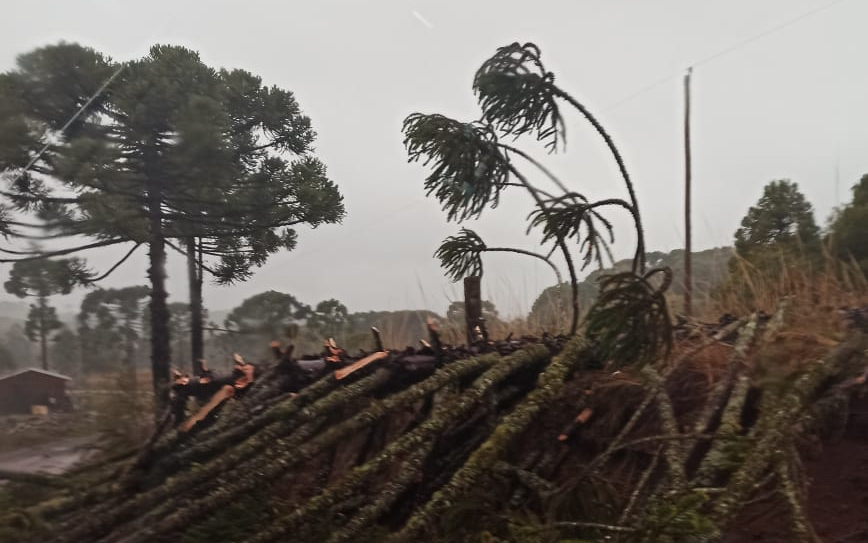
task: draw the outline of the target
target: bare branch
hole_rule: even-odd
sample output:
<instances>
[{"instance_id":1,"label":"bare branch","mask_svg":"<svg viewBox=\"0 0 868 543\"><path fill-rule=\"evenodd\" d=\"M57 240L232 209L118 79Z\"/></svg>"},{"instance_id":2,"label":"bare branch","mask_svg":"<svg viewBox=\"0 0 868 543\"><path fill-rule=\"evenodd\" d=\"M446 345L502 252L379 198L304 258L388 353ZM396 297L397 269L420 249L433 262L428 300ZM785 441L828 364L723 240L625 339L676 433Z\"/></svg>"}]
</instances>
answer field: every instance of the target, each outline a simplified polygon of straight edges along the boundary
<instances>
[{"instance_id":1,"label":"bare branch","mask_svg":"<svg viewBox=\"0 0 868 543\"><path fill-rule=\"evenodd\" d=\"M143 244L138 243L133 247L117 262L103 274L87 281L88 285L89 284L95 283L104 279L107 277L121 265Z\"/></svg>"},{"instance_id":2,"label":"bare branch","mask_svg":"<svg viewBox=\"0 0 868 543\"><path fill-rule=\"evenodd\" d=\"M6 258L0 259L0 263L8 263L22 261L31 261L65 255L90 249L115 245L121 243L129 242L130 240L114 238L116 239L105 240L72 248L46 252L22 251L17 251L0 248L0 252L16 255L34 255L20 258Z\"/></svg>"}]
</instances>

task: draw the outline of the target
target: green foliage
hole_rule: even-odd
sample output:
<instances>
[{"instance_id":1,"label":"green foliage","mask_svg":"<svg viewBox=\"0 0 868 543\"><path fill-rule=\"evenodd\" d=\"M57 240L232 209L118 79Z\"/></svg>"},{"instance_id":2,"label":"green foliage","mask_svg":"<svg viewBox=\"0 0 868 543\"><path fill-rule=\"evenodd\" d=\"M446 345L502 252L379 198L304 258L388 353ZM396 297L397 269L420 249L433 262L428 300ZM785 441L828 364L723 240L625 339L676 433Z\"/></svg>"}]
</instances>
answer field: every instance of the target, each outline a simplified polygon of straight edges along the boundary
<instances>
[{"instance_id":1,"label":"green foliage","mask_svg":"<svg viewBox=\"0 0 868 543\"><path fill-rule=\"evenodd\" d=\"M413 514L402 529L389 541L394 543L418 540L418 536L425 531L430 524L460 499L473 489L489 483L494 466L518 436L525 431L543 409L547 408L557 397L564 381L573 369L582 365L589 355L588 342L584 336L575 336L551 362L539 377L537 385L517 408L501 419L486 440L480 445L451 477L448 483L436 491L428 502Z\"/></svg>"},{"instance_id":2,"label":"green foliage","mask_svg":"<svg viewBox=\"0 0 868 543\"><path fill-rule=\"evenodd\" d=\"M460 222L479 216L486 207L496 207L501 192L509 181L510 168L508 160L500 151L497 138L492 128L482 123L463 123L437 114L429 115L414 113L406 118L403 124L404 142L411 162L421 161L424 166L433 163L433 171L425 180L426 195L433 194L447 214L447 220Z\"/></svg>"},{"instance_id":3,"label":"green foliage","mask_svg":"<svg viewBox=\"0 0 868 543\"><path fill-rule=\"evenodd\" d=\"M613 241L611 224L595 210L600 206L617 205L628 210L634 220L638 240L633 271L645 269L644 238L635 193L624 163L610 136L584 106L554 84L554 75L544 69L539 48L532 43L514 44L501 48L479 68L474 79L473 89L482 109L482 120L466 124L440 115L411 114L404 120L405 145L411 161L421 161L425 166L433 162L433 170L425 182L426 194L435 196L447 214L447 220L462 221L480 216L486 207L496 207L502 190L511 185L525 187L537 205L531 216L529 229L543 227L543 243L553 242L562 254L570 273L572 320L569 333L576 333L579 315L577 278L574 264L565 240L572 237L581 244L585 266L596 260L602 265L602 254L609 252L597 222L609 232L609 243ZM617 163L630 195L630 203L616 199L589 203L583 196L567 189L563 183L541 164L519 149L501 144L497 135L519 137L532 132L552 153L565 136L565 125L559 110L558 100L565 101L579 111L603 138ZM437 254L451 278L456 279L466 273L482 269L479 254L485 247L477 235L463 231L459 236L447 239ZM523 158L539 169L564 192L563 196L553 196L533 186L511 161L513 155ZM548 257L527 251L511 250L543 259L559 273ZM511 174L518 182L510 184Z\"/></svg>"},{"instance_id":4,"label":"green foliage","mask_svg":"<svg viewBox=\"0 0 868 543\"><path fill-rule=\"evenodd\" d=\"M657 268L640 277L632 272L626 272L604 277L600 282L601 292L596 302L589 311L586 322L586 331L588 335L598 341L601 353L607 359L611 359L617 368L632 365L643 365L668 356L673 343L672 326L664 293L671 283L672 275L670 270ZM663 284L658 287L653 286L649 280L658 273L664 274Z\"/></svg>"},{"instance_id":5,"label":"green foliage","mask_svg":"<svg viewBox=\"0 0 868 543\"><path fill-rule=\"evenodd\" d=\"M726 280L728 272L728 263L732 255L732 248L725 247L706 250L692 253L692 260L695 303L708 300L711 294ZM569 307L570 291L568 283L545 288L533 303L527 320L534 325L549 331L558 329L558 324L564 322L563 308ZM677 249L667 253L654 251L647 253L648 264L652 267L664 267L672 270L673 278L671 286L667 292L671 309L677 308L677 300L671 299L684 293L684 249ZM633 263L632 259L623 259L606 268L592 270L578 286L580 306L587 309L596 301L599 291L599 282L604 276L630 271Z\"/></svg>"},{"instance_id":6,"label":"green foliage","mask_svg":"<svg viewBox=\"0 0 868 543\"><path fill-rule=\"evenodd\" d=\"M313 152L314 130L290 91L263 85L261 78L242 70L215 69L203 63L197 52L180 46L154 45L144 58L118 64L92 49L73 44L46 46L19 57L16 68L2 75L0 86L0 125L20 128L0 139L0 172L18 175L31 156L21 150L37 148L44 134L54 134L93 95L101 91L89 107L31 168L41 176L21 175L17 184L5 193L19 209L35 213L50 237L88 236L102 246L126 243L148 244L152 298L153 370L157 395L165 402L170 354L165 283L165 247L167 238L195 247L194 259L200 275L206 270L222 283L244 280L274 252L295 247L297 235L294 226L340 222L345 213L342 196ZM201 289L201 280L191 287Z\"/></svg>"},{"instance_id":7,"label":"green foliage","mask_svg":"<svg viewBox=\"0 0 868 543\"><path fill-rule=\"evenodd\" d=\"M834 218L831 225L831 232L833 243L833 249L838 257L845 260L854 259L866 275L868 275L868 230L868 175L864 175L857 184L852 187L853 198L850 204L843 208Z\"/></svg>"},{"instance_id":8,"label":"green foliage","mask_svg":"<svg viewBox=\"0 0 868 543\"><path fill-rule=\"evenodd\" d=\"M455 301L450 303L447 309L446 318L447 325L455 329L460 331L459 337L463 334L466 327L465 304L461 301ZM489 330L497 326L502 322L498 316L498 312L494 303L488 300L482 300L482 316Z\"/></svg>"},{"instance_id":9,"label":"green foliage","mask_svg":"<svg viewBox=\"0 0 868 543\"><path fill-rule=\"evenodd\" d=\"M441 266L446 270L446 274L452 281L457 281L467 276L481 276L483 271L481 255L486 249L486 243L472 230L463 227L457 235L446 238L434 254L441 262Z\"/></svg>"},{"instance_id":10,"label":"green foliage","mask_svg":"<svg viewBox=\"0 0 868 543\"><path fill-rule=\"evenodd\" d=\"M241 187L230 192L224 205L236 207L228 216L243 218L244 224L208 224L206 229L199 227L195 237L200 240L202 255L220 257L219 263L212 271L216 280L223 285L250 278L252 266L261 266L270 254L280 250L293 250L297 242L297 233L290 225L305 224L314 227L324 224L340 222L345 215L342 198L335 184L328 178L325 166L317 158L306 156L290 163L272 157L265 160L259 170L251 174ZM215 215L222 213L218 206L209 204L206 214ZM199 203L200 213L203 206Z\"/></svg>"},{"instance_id":11,"label":"green foliage","mask_svg":"<svg viewBox=\"0 0 868 543\"><path fill-rule=\"evenodd\" d=\"M83 354L83 369L87 371L97 370L102 371L119 369L118 361L127 366L131 365L140 341L147 331L144 320L146 312L145 303L150 292L147 286L133 286L119 289L99 289L89 292L83 299L78 317L78 332L83 345L87 346L87 352Z\"/></svg>"},{"instance_id":12,"label":"green foliage","mask_svg":"<svg viewBox=\"0 0 868 543\"><path fill-rule=\"evenodd\" d=\"M785 180L778 180L768 183L764 188L763 195L755 206L751 207L746 215L742 220L740 228L735 233L735 247L739 255L749 259L764 254L771 249L795 254L817 250L819 243L819 229L814 219L812 206L798 189L798 184Z\"/></svg>"},{"instance_id":13,"label":"green foliage","mask_svg":"<svg viewBox=\"0 0 868 543\"><path fill-rule=\"evenodd\" d=\"M205 522L197 524L176 539L180 543L233 543L245 540L251 534L251 527L267 524L272 520L274 507L279 500L262 491L248 494L231 503L219 514L208 518ZM262 506L271 503L270 507Z\"/></svg>"},{"instance_id":14,"label":"green foliage","mask_svg":"<svg viewBox=\"0 0 868 543\"><path fill-rule=\"evenodd\" d=\"M71 259L41 260L28 260L17 262L12 266L8 280L4 283L4 287L7 292L20 298L31 297L45 298L59 294L69 294L75 286L87 283L92 276L81 259L73 258Z\"/></svg>"},{"instance_id":15,"label":"green foliage","mask_svg":"<svg viewBox=\"0 0 868 543\"><path fill-rule=\"evenodd\" d=\"M92 276L81 259L72 258L52 260L42 259L18 261L13 265L8 280L3 284L6 291L20 298L31 297L37 298L37 303L31 304L24 330L26 337L31 341L40 341L42 346L42 367L48 369L48 353L47 344L52 333L62 327L55 308L48 304L48 297L59 294L69 294L76 285L87 284Z\"/></svg>"},{"instance_id":16,"label":"green foliage","mask_svg":"<svg viewBox=\"0 0 868 543\"><path fill-rule=\"evenodd\" d=\"M335 299L320 301L309 315L307 321L307 326L315 332L325 337L334 337L339 336L349 323L349 314L347 308L342 303Z\"/></svg>"},{"instance_id":17,"label":"green foliage","mask_svg":"<svg viewBox=\"0 0 868 543\"><path fill-rule=\"evenodd\" d=\"M767 291L781 292L784 296L798 290L797 278L810 283L820 268L822 251L819 229L815 223L812 207L799 190L797 184L786 180L776 180L766 185L762 196L755 206L751 207L735 233L735 256L729 261L729 274L727 280L713 295L724 306L743 305L750 309L762 304Z\"/></svg>"},{"instance_id":18,"label":"green foliage","mask_svg":"<svg viewBox=\"0 0 868 543\"><path fill-rule=\"evenodd\" d=\"M647 512L640 530L632 536L632 540L637 542L672 543L683 541L687 538L707 538L714 537L718 532L718 527L703 509L709 500L709 496L701 490L692 489L680 495L669 496L654 503Z\"/></svg>"},{"instance_id":19,"label":"green foliage","mask_svg":"<svg viewBox=\"0 0 868 543\"><path fill-rule=\"evenodd\" d=\"M254 333L275 338L284 337L289 326L311 316L311 308L300 302L292 295L275 291L269 291L252 296L245 300L226 317L225 322L226 327L240 332Z\"/></svg>"},{"instance_id":20,"label":"green foliage","mask_svg":"<svg viewBox=\"0 0 868 543\"><path fill-rule=\"evenodd\" d=\"M538 329L543 331L552 332L563 328L563 323L569 320L568 310L571 297L571 286L567 283L561 283L544 289L534 301L527 319L528 324L534 329ZM579 302L581 307L587 307L592 299L589 295L588 281L582 281L579 285ZM595 288L591 295L596 296Z\"/></svg>"},{"instance_id":21,"label":"green foliage","mask_svg":"<svg viewBox=\"0 0 868 543\"><path fill-rule=\"evenodd\" d=\"M40 304L31 304L24 330L25 334L30 341L39 341L43 339L50 339L51 332L62 328L62 324L57 315L56 309L51 306Z\"/></svg>"},{"instance_id":22,"label":"green foliage","mask_svg":"<svg viewBox=\"0 0 868 543\"><path fill-rule=\"evenodd\" d=\"M554 74L545 70L541 60L541 52L533 42L524 44L514 43L507 46L498 48L497 52L480 67L475 76L473 86L483 112L483 118L499 130L517 137L529 133L535 133L538 141L546 141L546 147L551 151L557 150L560 141L565 139L565 127L554 92Z\"/></svg>"},{"instance_id":23,"label":"green foliage","mask_svg":"<svg viewBox=\"0 0 868 543\"><path fill-rule=\"evenodd\" d=\"M562 196L546 200L543 207L538 207L530 213L528 232L534 227L541 227L543 234L542 243L566 239L571 239L580 243L580 250L583 254L583 269L596 261L602 269L604 265L603 256L608 256L609 260L614 261L607 245L614 242L614 233L611 223L594 209L602 204L617 203L629 209L629 205L620 200L603 201L590 204L584 196L576 193L569 193ZM597 223L601 224L607 235L603 235Z\"/></svg>"},{"instance_id":24,"label":"green foliage","mask_svg":"<svg viewBox=\"0 0 868 543\"><path fill-rule=\"evenodd\" d=\"M554 74L546 70L542 62L540 49L533 43L520 44L516 42L508 46L499 48L495 54L481 66L474 79L474 89L483 112L483 118L502 133L517 138L524 134L536 132L537 141L545 141L549 152L557 151L560 140L565 140L565 124L558 105L558 100L565 101L582 115L603 139L617 164L630 197L630 203L620 202L633 216L637 237L634 271L645 271L644 234L641 222L638 203L632 182L620 153L611 137L600 123L585 106L554 84ZM566 193L570 193L560 181L555 178L545 169L541 168Z\"/></svg>"}]
</instances>

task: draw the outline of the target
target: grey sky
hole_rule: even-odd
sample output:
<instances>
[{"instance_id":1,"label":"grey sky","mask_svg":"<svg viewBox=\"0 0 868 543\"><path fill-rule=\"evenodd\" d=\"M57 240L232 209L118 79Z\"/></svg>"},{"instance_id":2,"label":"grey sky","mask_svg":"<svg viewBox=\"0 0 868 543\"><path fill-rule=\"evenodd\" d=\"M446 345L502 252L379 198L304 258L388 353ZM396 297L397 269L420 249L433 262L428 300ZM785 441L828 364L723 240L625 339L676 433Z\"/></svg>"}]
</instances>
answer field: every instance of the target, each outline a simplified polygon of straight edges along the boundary
<instances>
[{"instance_id":1,"label":"grey sky","mask_svg":"<svg viewBox=\"0 0 868 543\"><path fill-rule=\"evenodd\" d=\"M650 249L667 250L682 246L682 75L685 67L826 4L829 0L602 0L541 2L429 0L279 2L54 0L4 1L0 41L0 72L12 68L16 54L63 39L89 45L120 60L142 56L153 43L183 44L199 51L204 61L214 66L241 67L263 77L264 81L293 91L319 134L316 149L345 196L348 216L343 225L302 232L297 251L275 255L250 281L231 288L206 286L205 303L211 309L226 309L265 289L284 290L311 304L331 296L344 302L351 311L426 307L441 311L460 289L445 280L432 254L441 239L458 230L423 193L424 168L406 163L399 123L411 111L436 112L466 120L479 116L470 87L475 68L499 46L515 41L535 41L560 84L597 114L621 148L638 188ZM769 179L789 178L800 184L823 223L836 202L849 199L849 188L868 167L868 70L866 66L868 1L842 0L787 27L698 65L694 72L694 248L701 249L728 244L741 218ZM599 140L573 115L568 125L567 153L545 159L571 185L594 197L625 195L614 166ZM554 281L550 269L506 255L486 259L485 291L506 314L525 313L540 290ZM527 198L516 193L472 226L492 245L534 246L538 237L524 235ZM144 251L106 281L107 287L145 283ZM173 254L169 270L172 301L186 301L183 262ZM619 258L631 254L633 243L626 218L614 217L620 236L614 250ZM125 251L120 249L90 254L95 267L103 270ZM63 311L75 310L81 293L57 301ZM840 194L835 194L835 162L840 170Z\"/></svg>"}]
</instances>

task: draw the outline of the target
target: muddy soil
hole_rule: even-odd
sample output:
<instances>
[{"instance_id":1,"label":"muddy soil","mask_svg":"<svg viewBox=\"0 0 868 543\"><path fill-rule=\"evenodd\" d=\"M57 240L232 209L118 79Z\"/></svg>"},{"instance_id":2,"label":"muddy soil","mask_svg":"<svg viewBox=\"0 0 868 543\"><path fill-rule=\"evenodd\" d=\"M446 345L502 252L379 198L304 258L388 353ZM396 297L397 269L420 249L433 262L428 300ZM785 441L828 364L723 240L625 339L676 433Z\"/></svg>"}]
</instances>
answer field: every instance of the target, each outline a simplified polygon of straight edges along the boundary
<instances>
[{"instance_id":1,"label":"muddy soil","mask_svg":"<svg viewBox=\"0 0 868 543\"><path fill-rule=\"evenodd\" d=\"M852 402L849 424L843 437L822 444L821 450L813 451L803 460L809 482L808 493L808 515L820 539L825 543L868 543L868 396ZM726 537L726 543L747 543L760 541L766 543L792 543L792 536L787 526L780 524L781 509L773 503L761 503L743 514L740 525Z\"/></svg>"},{"instance_id":2,"label":"muddy soil","mask_svg":"<svg viewBox=\"0 0 868 543\"><path fill-rule=\"evenodd\" d=\"M28 473L40 473L58 474L65 471L74 465L86 459L93 451L92 447L98 436L77 436L75 437L67 437L0 453L0 470Z\"/></svg>"}]
</instances>

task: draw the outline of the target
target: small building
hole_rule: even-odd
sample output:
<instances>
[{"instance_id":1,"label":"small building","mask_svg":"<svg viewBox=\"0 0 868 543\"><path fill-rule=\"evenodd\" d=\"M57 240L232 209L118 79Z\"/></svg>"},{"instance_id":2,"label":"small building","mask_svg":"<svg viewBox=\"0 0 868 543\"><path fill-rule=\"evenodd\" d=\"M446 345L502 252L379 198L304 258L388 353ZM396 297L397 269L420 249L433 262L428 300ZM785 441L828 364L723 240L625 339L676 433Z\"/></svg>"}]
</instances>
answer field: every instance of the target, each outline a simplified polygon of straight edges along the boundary
<instances>
[{"instance_id":1,"label":"small building","mask_svg":"<svg viewBox=\"0 0 868 543\"><path fill-rule=\"evenodd\" d=\"M7 375L0 376L0 415L15 414L30 414L34 406L45 406L51 411L71 411L72 405L66 390L67 382L72 381L70 377L49 371L33 368L26 368Z\"/></svg>"}]
</instances>

